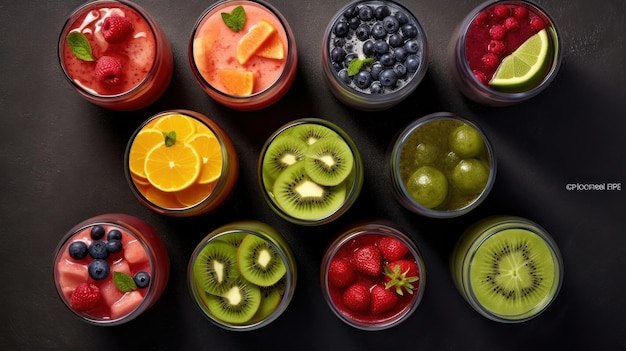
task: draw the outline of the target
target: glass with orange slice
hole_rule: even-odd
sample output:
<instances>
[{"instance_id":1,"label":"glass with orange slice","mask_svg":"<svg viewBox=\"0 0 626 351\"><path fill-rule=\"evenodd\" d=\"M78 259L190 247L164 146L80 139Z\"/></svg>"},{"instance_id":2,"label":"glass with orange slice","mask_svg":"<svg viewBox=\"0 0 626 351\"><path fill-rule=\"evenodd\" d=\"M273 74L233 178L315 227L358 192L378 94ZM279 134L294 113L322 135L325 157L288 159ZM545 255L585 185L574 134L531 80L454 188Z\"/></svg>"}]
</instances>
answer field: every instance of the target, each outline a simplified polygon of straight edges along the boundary
<instances>
[{"instance_id":1,"label":"glass with orange slice","mask_svg":"<svg viewBox=\"0 0 626 351\"><path fill-rule=\"evenodd\" d=\"M197 112L188 110L170 110L156 114L144 122L135 132L128 144L125 156L125 171L130 186L135 195L144 205L158 213L171 216L182 217L204 214L217 208L227 199L234 189L238 176L238 157L231 139L222 128L209 118Z\"/></svg>"},{"instance_id":2,"label":"glass with orange slice","mask_svg":"<svg viewBox=\"0 0 626 351\"><path fill-rule=\"evenodd\" d=\"M237 110L248 111L263 109L278 101L290 88L295 78L298 59L294 35L286 20L278 10L263 1L221 1L206 9L195 24L189 45L188 54L191 67L195 77L202 88L211 98L224 105Z\"/></svg>"}]
</instances>

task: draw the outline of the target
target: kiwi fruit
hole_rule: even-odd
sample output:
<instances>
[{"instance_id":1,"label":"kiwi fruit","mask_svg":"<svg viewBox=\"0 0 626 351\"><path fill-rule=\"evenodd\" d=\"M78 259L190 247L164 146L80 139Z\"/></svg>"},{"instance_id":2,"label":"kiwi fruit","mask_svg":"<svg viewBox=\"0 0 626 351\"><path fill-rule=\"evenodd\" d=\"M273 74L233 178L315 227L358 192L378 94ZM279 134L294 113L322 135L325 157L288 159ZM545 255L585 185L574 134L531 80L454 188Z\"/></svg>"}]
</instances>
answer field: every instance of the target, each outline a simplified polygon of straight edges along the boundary
<instances>
[{"instance_id":1,"label":"kiwi fruit","mask_svg":"<svg viewBox=\"0 0 626 351\"><path fill-rule=\"evenodd\" d=\"M286 268L282 258L271 243L264 239L252 234L248 234L242 241L237 250L237 263L239 271L242 277L250 282L259 286L270 286L277 283L286 273Z\"/></svg>"},{"instance_id":2,"label":"kiwi fruit","mask_svg":"<svg viewBox=\"0 0 626 351\"><path fill-rule=\"evenodd\" d=\"M304 159L306 172L312 180L321 185L332 186L337 185L344 181L351 172L354 164L354 157L348 144L341 137L327 137L320 140L308 148Z\"/></svg>"},{"instance_id":3,"label":"kiwi fruit","mask_svg":"<svg viewBox=\"0 0 626 351\"><path fill-rule=\"evenodd\" d=\"M327 217L339 209L344 203L346 196L346 188L344 183L334 186L323 186L315 182L309 177L305 171L305 162L300 161L284 170L277 178L273 187L273 194L275 202L283 211L293 217L305 220L314 220Z\"/></svg>"},{"instance_id":4,"label":"kiwi fruit","mask_svg":"<svg viewBox=\"0 0 626 351\"><path fill-rule=\"evenodd\" d=\"M541 237L531 231L520 229L507 229L494 234L482 243L475 253L470 269L470 284L474 294L479 303L492 312L502 316L521 316L526 313L544 306L554 297L558 279L558 273L555 269L556 256L553 251Z\"/></svg>"},{"instance_id":5,"label":"kiwi fruit","mask_svg":"<svg viewBox=\"0 0 626 351\"><path fill-rule=\"evenodd\" d=\"M268 146L262 162L262 171L264 183L266 187L271 186L274 180L281 171L300 160L304 159L308 145L303 141L297 137L286 134L279 134Z\"/></svg>"},{"instance_id":6,"label":"kiwi fruit","mask_svg":"<svg viewBox=\"0 0 626 351\"><path fill-rule=\"evenodd\" d=\"M318 124L310 123L304 123L302 124L298 124L292 127L287 130L289 134L295 137L304 142L309 146L326 137L332 136L339 137L337 133L329 128Z\"/></svg>"},{"instance_id":7,"label":"kiwi fruit","mask_svg":"<svg viewBox=\"0 0 626 351\"><path fill-rule=\"evenodd\" d=\"M276 283L270 286L266 287L260 287L261 297L261 302L259 307L256 313L252 319L254 321L258 321L262 320L266 318L274 312L279 305L283 298L284 294L286 290L285 276Z\"/></svg>"},{"instance_id":8,"label":"kiwi fruit","mask_svg":"<svg viewBox=\"0 0 626 351\"><path fill-rule=\"evenodd\" d=\"M236 232L234 233L229 233L219 236L216 240L227 243L231 245L236 248L237 247L238 247L241 242L246 235L249 235L246 233Z\"/></svg>"},{"instance_id":9,"label":"kiwi fruit","mask_svg":"<svg viewBox=\"0 0 626 351\"><path fill-rule=\"evenodd\" d=\"M227 243L216 240L207 244L199 253L193 265L192 272L194 278L202 289L211 294L217 295L221 295L231 288L233 280L240 276L237 266L237 247Z\"/></svg>"},{"instance_id":10,"label":"kiwi fruit","mask_svg":"<svg viewBox=\"0 0 626 351\"><path fill-rule=\"evenodd\" d=\"M261 302L261 293L259 287L243 279L239 278L232 282L228 289L220 296L211 294L207 294L206 299L206 305L209 310L215 319L228 323L235 324L242 324L247 322L256 314Z\"/></svg>"}]
</instances>

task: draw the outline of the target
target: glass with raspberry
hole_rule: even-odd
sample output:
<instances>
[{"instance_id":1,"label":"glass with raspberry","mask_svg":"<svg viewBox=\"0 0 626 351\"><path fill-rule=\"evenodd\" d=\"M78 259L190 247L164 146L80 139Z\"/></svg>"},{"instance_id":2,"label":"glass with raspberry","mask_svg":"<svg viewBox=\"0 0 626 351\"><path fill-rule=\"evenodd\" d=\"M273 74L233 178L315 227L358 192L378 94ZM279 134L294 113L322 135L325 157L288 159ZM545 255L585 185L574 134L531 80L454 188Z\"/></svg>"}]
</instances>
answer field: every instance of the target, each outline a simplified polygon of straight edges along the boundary
<instances>
[{"instance_id":1,"label":"glass with raspberry","mask_svg":"<svg viewBox=\"0 0 626 351\"><path fill-rule=\"evenodd\" d=\"M141 109L153 103L163 94L170 83L173 71L173 57L169 43L163 31L150 15L138 5L125 1L107 1L89 2L76 9L68 18L60 34L58 52L61 67L69 83L86 100L105 108L124 111Z\"/></svg>"},{"instance_id":2,"label":"glass with raspberry","mask_svg":"<svg viewBox=\"0 0 626 351\"><path fill-rule=\"evenodd\" d=\"M348 325L360 329L373 331L386 329L398 325L409 317L417 308L424 294L426 274L424 261L418 248L408 236L390 224L379 222L366 222L353 227L337 236L328 247L321 264L321 282L322 292L333 313Z\"/></svg>"},{"instance_id":3,"label":"glass with raspberry","mask_svg":"<svg viewBox=\"0 0 626 351\"><path fill-rule=\"evenodd\" d=\"M460 91L471 100L485 105L496 106L506 106L522 102L535 96L547 88L557 75L562 59L562 53L558 31L551 17L538 5L530 1L487 1L474 9L459 25L452 36L449 48L449 62L453 78Z\"/></svg>"},{"instance_id":4,"label":"glass with raspberry","mask_svg":"<svg viewBox=\"0 0 626 351\"><path fill-rule=\"evenodd\" d=\"M149 224L133 216L117 213L113 213L92 217L76 225L66 234L57 247L54 262L54 283L59 296L68 309L83 321L100 326L118 325L134 319L153 305L161 296L169 280L170 262L166 248L160 237Z\"/></svg>"}]
</instances>

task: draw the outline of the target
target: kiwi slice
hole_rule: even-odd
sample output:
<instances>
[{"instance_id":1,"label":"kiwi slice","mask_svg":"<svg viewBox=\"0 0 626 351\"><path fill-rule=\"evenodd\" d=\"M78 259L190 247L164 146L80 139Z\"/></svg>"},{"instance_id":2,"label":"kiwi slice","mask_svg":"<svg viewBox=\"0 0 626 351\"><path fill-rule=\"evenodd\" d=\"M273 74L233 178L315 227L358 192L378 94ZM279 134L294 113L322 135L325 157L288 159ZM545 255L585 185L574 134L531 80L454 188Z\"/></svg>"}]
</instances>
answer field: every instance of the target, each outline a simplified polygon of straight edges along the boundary
<instances>
[{"instance_id":1,"label":"kiwi slice","mask_svg":"<svg viewBox=\"0 0 626 351\"><path fill-rule=\"evenodd\" d=\"M268 146L263 159L262 166L262 171L264 183L266 187L271 187L274 180L281 171L300 160L304 159L307 148L308 147L306 143L297 137L286 134L280 134Z\"/></svg>"},{"instance_id":2,"label":"kiwi slice","mask_svg":"<svg viewBox=\"0 0 626 351\"><path fill-rule=\"evenodd\" d=\"M333 186L339 184L344 181L351 172L354 164L354 157L348 144L341 137L327 137L310 146L306 154L305 161L305 171L313 181L321 185Z\"/></svg>"},{"instance_id":3,"label":"kiwi slice","mask_svg":"<svg viewBox=\"0 0 626 351\"><path fill-rule=\"evenodd\" d=\"M558 273L555 269L556 256L553 251L541 237L531 231L520 229L507 229L493 235L483 242L474 254L470 269L470 284L476 298L483 307L497 315L523 318L525 314L539 310L548 304L555 295L558 278Z\"/></svg>"},{"instance_id":4,"label":"kiwi slice","mask_svg":"<svg viewBox=\"0 0 626 351\"><path fill-rule=\"evenodd\" d=\"M298 124L288 129L290 135L291 135L306 143L309 146L326 137L332 136L339 137L337 133L329 128L318 124L310 123L305 123L301 124Z\"/></svg>"},{"instance_id":5,"label":"kiwi slice","mask_svg":"<svg viewBox=\"0 0 626 351\"><path fill-rule=\"evenodd\" d=\"M346 197L346 188L344 183L331 187L318 184L312 180L305 171L305 166L303 160L284 170L278 177L274 183L273 192L275 202L282 210L293 217L305 220L313 220L327 217L339 209L342 205Z\"/></svg>"},{"instance_id":6,"label":"kiwi slice","mask_svg":"<svg viewBox=\"0 0 626 351\"><path fill-rule=\"evenodd\" d=\"M228 243L216 240L209 243L201 250L196 259L192 268L193 276L200 287L210 294L221 295L227 291L232 285L232 281L240 275L237 266L237 251L236 247Z\"/></svg>"},{"instance_id":7,"label":"kiwi slice","mask_svg":"<svg viewBox=\"0 0 626 351\"><path fill-rule=\"evenodd\" d=\"M230 286L221 296L209 294L206 297L206 306L212 314L214 318L227 323L238 324L242 324L248 322L256 313L260 305L261 299L261 293L259 287L242 279L236 279Z\"/></svg>"},{"instance_id":8,"label":"kiwi slice","mask_svg":"<svg viewBox=\"0 0 626 351\"><path fill-rule=\"evenodd\" d=\"M274 312L279 305L283 298L284 294L286 290L285 276L276 283L268 287L260 287L261 297L261 302L259 307L255 315L252 319L254 321L258 321L262 320L266 318Z\"/></svg>"},{"instance_id":9,"label":"kiwi slice","mask_svg":"<svg viewBox=\"0 0 626 351\"><path fill-rule=\"evenodd\" d=\"M271 243L253 234L249 234L242 241L237 250L237 263L241 276L250 282L259 286L270 286L278 282L286 274L286 267L281 257Z\"/></svg>"},{"instance_id":10,"label":"kiwi slice","mask_svg":"<svg viewBox=\"0 0 626 351\"><path fill-rule=\"evenodd\" d=\"M249 235L246 233L228 233L218 237L216 240L227 243L231 245L236 248L237 247L238 247L241 242L246 235Z\"/></svg>"}]
</instances>

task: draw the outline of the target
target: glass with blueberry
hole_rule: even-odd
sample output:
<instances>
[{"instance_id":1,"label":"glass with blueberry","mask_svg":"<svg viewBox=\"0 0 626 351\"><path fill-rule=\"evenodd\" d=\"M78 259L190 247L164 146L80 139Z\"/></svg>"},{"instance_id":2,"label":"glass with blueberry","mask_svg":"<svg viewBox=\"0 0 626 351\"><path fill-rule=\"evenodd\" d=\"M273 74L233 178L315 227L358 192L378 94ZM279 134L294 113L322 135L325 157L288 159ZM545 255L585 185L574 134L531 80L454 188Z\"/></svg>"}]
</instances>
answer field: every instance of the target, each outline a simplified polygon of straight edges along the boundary
<instances>
[{"instance_id":1,"label":"glass with blueberry","mask_svg":"<svg viewBox=\"0 0 626 351\"><path fill-rule=\"evenodd\" d=\"M154 229L138 218L123 214L106 214L87 219L70 230L58 245L54 262L54 280L57 291L62 301L73 313L84 321L96 325L118 325L132 320L153 305L159 298L165 289L169 276L170 264L166 247Z\"/></svg>"},{"instance_id":2,"label":"glass with blueberry","mask_svg":"<svg viewBox=\"0 0 626 351\"><path fill-rule=\"evenodd\" d=\"M340 10L331 21L326 29L322 48L324 73L331 91L342 103L357 109L371 111L388 109L399 103L410 95L420 83L426 73L429 50L426 35L417 18L405 7L392 1L353 1Z\"/></svg>"}]
</instances>

